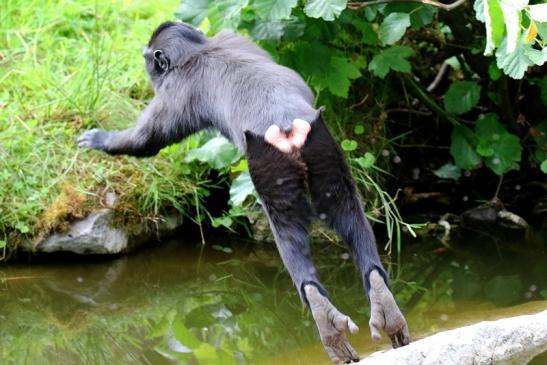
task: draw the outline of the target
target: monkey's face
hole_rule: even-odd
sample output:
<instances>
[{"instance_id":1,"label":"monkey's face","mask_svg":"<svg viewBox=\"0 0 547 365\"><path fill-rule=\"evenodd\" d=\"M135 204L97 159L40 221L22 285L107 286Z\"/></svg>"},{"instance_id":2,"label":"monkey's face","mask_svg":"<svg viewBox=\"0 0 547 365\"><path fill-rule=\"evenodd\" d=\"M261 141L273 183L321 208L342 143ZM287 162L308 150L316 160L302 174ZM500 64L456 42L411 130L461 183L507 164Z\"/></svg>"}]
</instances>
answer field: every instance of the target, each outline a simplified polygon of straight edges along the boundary
<instances>
[{"instance_id":1,"label":"monkey's face","mask_svg":"<svg viewBox=\"0 0 547 365\"><path fill-rule=\"evenodd\" d=\"M163 77L176 65L182 63L190 55L195 52L198 47L207 40L203 33L190 25L180 22L164 22L154 31L148 44L143 50L146 68L154 87L159 86Z\"/></svg>"}]
</instances>

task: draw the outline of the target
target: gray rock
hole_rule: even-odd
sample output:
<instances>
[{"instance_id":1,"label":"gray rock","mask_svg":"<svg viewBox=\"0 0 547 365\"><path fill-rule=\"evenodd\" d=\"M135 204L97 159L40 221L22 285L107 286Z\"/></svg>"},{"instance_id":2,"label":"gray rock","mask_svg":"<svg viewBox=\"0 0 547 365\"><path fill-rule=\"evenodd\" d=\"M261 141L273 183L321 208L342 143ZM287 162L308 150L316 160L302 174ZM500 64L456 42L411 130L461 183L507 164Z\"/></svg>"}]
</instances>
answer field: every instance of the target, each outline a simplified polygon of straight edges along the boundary
<instances>
[{"instance_id":1,"label":"gray rock","mask_svg":"<svg viewBox=\"0 0 547 365\"><path fill-rule=\"evenodd\" d=\"M547 310L536 314L519 316L493 321L482 322L472 325L439 333L412 343L407 346L397 349L374 353L357 364L364 365L479 365L483 364L510 365L520 365L525 364L539 354L547 351Z\"/></svg>"},{"instance_id":2,"label":"gray rock","mask_svg":"<svg viewBox=\"0 0 547 365\"><path fill-rule=\"evenodd\" d=\"M68 232L54 233L34 245L28 242L21 247L22 250L31 251L39 253L68 252L79 254L115 254L127 252L145 243L171 235L182 223L182 216L178 215L168 216L154 224L135 224L131 227L115 222L113 210L106 208L94 212L82 219L71 222Z\"/></svg>"},{"instance_id":3,"label":"gray rock","mask_svg":"<svg viewBox=\"0 0 547 365\"><path fill-rule=\"evenodd\" d=\"M123 229L117 228L112 225L113 213L110 209L103 209L92 213L87 217L72 223L68 232L62 233L55 233L38 243L33 249L37 252L56 252L60 251L81 254L114 254L126 251L128 247L129 238L127 233Z\"/></svg>"}]
</instances>

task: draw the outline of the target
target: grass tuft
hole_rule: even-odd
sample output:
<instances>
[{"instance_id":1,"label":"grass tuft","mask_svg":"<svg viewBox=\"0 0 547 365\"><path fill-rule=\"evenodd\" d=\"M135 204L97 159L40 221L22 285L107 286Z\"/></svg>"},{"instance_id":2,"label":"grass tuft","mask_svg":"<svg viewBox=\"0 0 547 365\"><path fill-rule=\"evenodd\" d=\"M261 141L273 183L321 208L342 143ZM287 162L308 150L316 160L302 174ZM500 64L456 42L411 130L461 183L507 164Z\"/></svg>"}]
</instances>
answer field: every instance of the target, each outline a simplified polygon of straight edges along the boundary
<instances>
[{"instance_id":1,"label":"grass tuft","mask_svg":"<svg viewBox=\"0 0 547 365\"><path fill-rule=\"evenodd\" d=\"M137 220L159 220L169 209L176 209L190 216L196 195L207 189L206 168L201 166L188 167L183 158L189 142L166 149L155 158L141 159L126 157L111 157L98 152L78 149L75 144L76 137L86 129L97 127L112 129L124 128L133 124L146 103L153 95L144 67L141 50L153 30L160 23L171 18L180 1L149 2L100 0L95 1L41 0L4 0L0 11L0 237L11 249L24 240L32 240L50 231L60 229L67 220L81 217L90 210L104 205L104 194L109 191L117 192L120 200L115 209Z\"/></svg>"}]
</instances>

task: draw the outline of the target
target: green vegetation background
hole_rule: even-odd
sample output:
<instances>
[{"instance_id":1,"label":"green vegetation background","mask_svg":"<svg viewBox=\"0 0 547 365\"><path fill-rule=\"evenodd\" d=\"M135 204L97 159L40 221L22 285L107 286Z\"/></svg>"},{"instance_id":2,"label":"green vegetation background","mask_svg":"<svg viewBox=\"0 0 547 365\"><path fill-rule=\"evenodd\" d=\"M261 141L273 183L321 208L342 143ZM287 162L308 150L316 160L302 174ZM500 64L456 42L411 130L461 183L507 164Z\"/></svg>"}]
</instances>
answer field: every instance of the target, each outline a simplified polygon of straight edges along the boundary
<instances>
[{"instance_id":1,"label":"green vegetation background","mask_svg":"<svg viewBox=\"0 0 547 365\"><path fill-rule=\"evenodd\" d=\"M106 194L113 191L120 197L115 209L122 224L155 224L174 210L188 219L233 229L254 205L253 192L245 162L233 147L212 132L195 135L149 159L115 157L76 148L75 139L83 130L92 128L119 129L132 125L152 93L140 53L152 30L161 22L176 17L193 23L211 35L224 28L233 28L259 42L278 61L298 71L315 91L318 105L326 105L330 123L367 198L367 214L386 225L389 237L399 239L402 220L393 200L397 189L388 189L382 181L392 179L398 187L418 166L425 185L438 181L473 184L471 204L499 195L504 176L511 173L514 181L541 181L547 169L547 78L545 74L547 23L535 4L507 10L505 2L470 1L450 12L420 3L395 3L361 7L358 3L335 0L284 1L254 0L229 0L218 2L203 0L148 2L124 0L78 1L37 1L5 0L0 9L0 249L14 248L23 241L36 243L49 232L65 228L68 221L85 216L91 210L106 206ZM203 203L214 190L230 190L230 204L214 217ZM510 38L517 50L508 52ZM485 16L497 20L485 26Z\"/></svg>"},{"instance_id":2,"label":"green vegetation background","mask_svg":"<svg viewBox=\"0 0 547 365\"><path fill-rule=\"evenodd\" d=\"M68 220L81 217L91 210L105 205L105 195L109 190L118 193L120 200L117 209L122 217L155 222L170 206L185 212L201 198L200 189L209 183L204 175L206 169L183 162L184 151L199 142L199 136L164 150L155 159L116 158L76 148L75 139L83 130L95 127L111 129L128 127L133 124L146 103L153 95L143 65L141 50L148 40L152 29L172 15L179 2L175 0L156 3L125 1L9 1L2 2L0 16L0 240L13 246L25 239L36 239ZM193 208L188 214L193 217L196 213Z\"/></svg>"}]
</instances>

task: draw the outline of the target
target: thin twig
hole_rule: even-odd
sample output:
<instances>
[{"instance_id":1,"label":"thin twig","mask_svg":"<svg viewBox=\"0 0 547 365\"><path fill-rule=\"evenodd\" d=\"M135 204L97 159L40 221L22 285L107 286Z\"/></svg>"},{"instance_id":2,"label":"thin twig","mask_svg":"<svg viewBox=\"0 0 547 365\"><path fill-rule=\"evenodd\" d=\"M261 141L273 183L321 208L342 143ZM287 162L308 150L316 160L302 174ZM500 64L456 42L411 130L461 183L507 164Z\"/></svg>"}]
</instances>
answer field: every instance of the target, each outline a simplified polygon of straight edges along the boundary
<instances>
[{"instance_id":1,"label":"thin twig","mask_svg":"<svg viewBox=\"0 0 547 365\"><path fill-rule=\"evenodd\" d=\"M429 111L422 111L406 108L394 108L386 110L386 113L392 113L396 112L414 114L424 116L431 116L433 112Z\"/></svg>"},{"instance_id":2,"label":"thin twig","mask_svg":"<svg viewBox=\"0 0 547 365\"><path fill-rule=\"evenodd\" d=\"M454 117L448 113L442 108L433 100L429 96L427 92L422 89L420 85L411 77L407 76L403 76L408 83L414 91L414 95L427 107L436 114L438 115L455 126L461 123Z\"/></svg>"},{"instance_id":3,"label":"thin twig","mask_svg":"<svg viewBox=\"0 0 547 365\"><path fill-rule=\"evenodd\" d=\"M504 175L502 174L499 179L493 199L498 199L498 197L503 181L503 179Z\"/></svg>"},{"instance_id":4,"label":"thin twig","mask_svg":"<svg viewBox=\"0 0 547 365\"><path fill-rule=\"evenodd\" d=\"M196 190L194 194L195 196L196 209L197 221L199 229L201 240L202 247L205 246L206 242L205 241L204 233L201 221L200 206L197 190Z\"/></svg>"},{"instance_id":5,"label":"thin twig","mask_svg":"<svg viewBox=\"0 0 547 365\"><path fill-rule=\"evenodd\" d=\"M454 9L465 3L466 0L458 0L453 2L449 4L445 4L438 1L430 0L372 0L374 1L358 2L348 2L347 5L348 9L357 10L368 6L396 2L415 2L433 6L440 8L444 10L449 11Z\"/></svg>"},{"instance_id":6,"label":"thin twig","mask_svg":"<svg viewBox=\"0 0 547 365\"><path fill-rule=\"evenodd\" d=\"M429 86L428 86L426 90L429 92L432 92L438 85L441 81L448 68L449 65L447 63L443 63L438 72L436 76Z\"/></svg>"}]
</instances>

